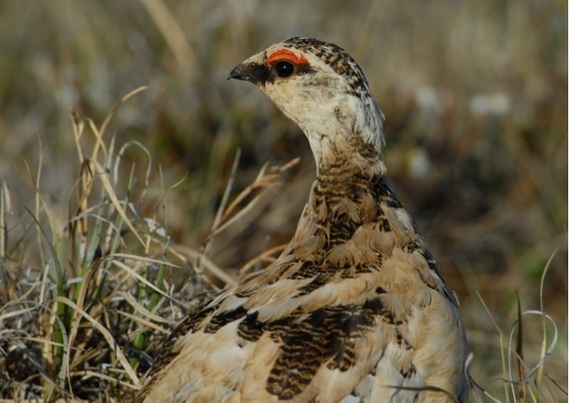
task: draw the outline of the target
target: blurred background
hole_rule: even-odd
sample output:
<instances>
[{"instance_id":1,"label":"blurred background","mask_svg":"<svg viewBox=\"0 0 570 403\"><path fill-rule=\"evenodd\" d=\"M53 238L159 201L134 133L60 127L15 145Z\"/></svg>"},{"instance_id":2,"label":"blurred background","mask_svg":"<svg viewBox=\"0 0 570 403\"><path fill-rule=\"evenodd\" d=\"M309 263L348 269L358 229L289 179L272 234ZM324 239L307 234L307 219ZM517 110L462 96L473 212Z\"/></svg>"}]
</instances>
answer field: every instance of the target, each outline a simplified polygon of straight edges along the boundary
<instances>
[{"instance_id":1,"label":"blurred background","mask_svg":"<svg viewBox=\"0 0 570 403\"><path fill-rule=\"evenodd\" d=\"M416 219L448 283L457 291L474 352L473 375L488 388L501 372L495 327L477 295L481 297L505 333L516 316L516 290L523 309L540 309L540 278L550 259L542 299L543 309L555 319L560 334L558 344L544 371L566 389L567 369L568 77L568 12L565 0L364 1L158 0L91 1L59 0L36 2L0 0L0 179L9 187L12 206L11 225L30 219L25 209L33 206L36 189L32 178L41 166L40 190L64 223L79 169L69 112L70 106L99 125L122 96L142 85L151 85L120 108L109 129L119 145L138 140L149 149L153 168L146 196L150 200L161 198L163 188L179 184L164 195L168 208L163 218L174 243L198 248L211 228L238 149L242 150L232 195L249 185L264 164L283 164L298 156L302 159L251 222L224 235L209 252L211 260L231 274L260 252L290 239L314 176L314 165L305 137L253 85L225 80L232 67L268 45L291 36L313 36L340 45L357 60L367 76L378 103L386 116L386 166L402 201ZM146 170L148 156L132 151L126 158L138 163L137 169ZM143 210L157 207L150 202Z\"/></svg>"}]
</instances>

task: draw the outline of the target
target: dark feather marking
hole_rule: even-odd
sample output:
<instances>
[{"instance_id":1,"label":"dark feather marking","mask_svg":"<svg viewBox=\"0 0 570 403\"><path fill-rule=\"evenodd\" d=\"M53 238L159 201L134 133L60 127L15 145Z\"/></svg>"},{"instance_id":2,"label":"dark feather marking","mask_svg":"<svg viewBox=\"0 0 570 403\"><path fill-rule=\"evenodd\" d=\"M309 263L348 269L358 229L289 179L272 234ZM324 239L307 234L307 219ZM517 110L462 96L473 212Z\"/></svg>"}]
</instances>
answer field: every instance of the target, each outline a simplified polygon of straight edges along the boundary
<instances>
[{"instance_id":1,"label":"dark feather marking","mask_svg":"<svg viewBox=\"0 0 570 403\"><path fill-rule=\"evenodd\" d=\"M266 329L271 332L274 340L281 343L279 355L272 368L266 386L267 391L281 399L290 399L301 393L310 382L318 370L326 363L328 369L346 371L355 364L355 342L366 335L374 329L378 317L386 313L379 298L366 301L363 305L337 306L319 309L304 317L292 317L266 325Z\"/></svg>"},{"instance_id":2,"label":"dark feather marking","mask_svg":"<svg viewBox=\"0 0 570 403\"><path fill-rule=\"evenodd\" d=\"M241 306L231 311L224 311L213 316L204 330L205 333L216 333L219 329L227 324L232 322L244 316L248 312Z\"/></svg>"}]
</instances>

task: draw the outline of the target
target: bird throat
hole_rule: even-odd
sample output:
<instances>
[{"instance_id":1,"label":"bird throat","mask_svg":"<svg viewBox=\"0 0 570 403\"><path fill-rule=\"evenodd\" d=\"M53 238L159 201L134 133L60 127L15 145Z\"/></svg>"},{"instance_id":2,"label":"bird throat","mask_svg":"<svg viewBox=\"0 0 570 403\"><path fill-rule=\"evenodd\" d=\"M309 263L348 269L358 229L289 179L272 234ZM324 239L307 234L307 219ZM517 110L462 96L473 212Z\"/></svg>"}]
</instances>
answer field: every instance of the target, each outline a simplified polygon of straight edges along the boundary
<instances>
[{"instance_id":1,"label":"bird throat","mask_svg":"<svg viewBox=\"0 0 570 403\"><path fill-rule=\"evenodd\" d=\"M364 139L360 134L352 134L346 142L346 137L342 138L326 143L326 145L318 147L311 145L317 166L317 177L339 178L341 177L345 180L345 184L349 184L355 179L360 180L362 179L371 181L373 177L386 175L386 168L382 159L382 153L377 146L372 144Z\"/></svg>"}]
</instances>

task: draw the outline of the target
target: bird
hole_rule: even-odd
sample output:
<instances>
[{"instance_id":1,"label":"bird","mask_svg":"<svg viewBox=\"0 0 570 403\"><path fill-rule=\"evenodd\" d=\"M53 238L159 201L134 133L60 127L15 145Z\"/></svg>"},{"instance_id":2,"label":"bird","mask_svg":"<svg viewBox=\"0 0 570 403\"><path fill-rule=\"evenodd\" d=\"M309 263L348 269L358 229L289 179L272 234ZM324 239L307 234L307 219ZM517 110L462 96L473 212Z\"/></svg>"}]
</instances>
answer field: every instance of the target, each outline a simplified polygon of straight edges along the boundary
<instances>
[{"instance_id":1,"label":"bird","mask_svg":"<svg viewBox=\"0 0 570 403\"><path fill-rule=\"evenodd\" d=\"M292 239L274 262L204 302L179 323L170 334L142 383L135 402L466 402L470 391L467 365L469 349L456 295L446 284L416 224L397 197L389 180L383 158L384 152L383 115L372 96L370 86L362 70L351 56L335 44L308 37L293 37L272 45L233 68L227 78L252 82L291 120L298 125L308 140L316 165L316 176Z\"/></svg>"}]
</instances>

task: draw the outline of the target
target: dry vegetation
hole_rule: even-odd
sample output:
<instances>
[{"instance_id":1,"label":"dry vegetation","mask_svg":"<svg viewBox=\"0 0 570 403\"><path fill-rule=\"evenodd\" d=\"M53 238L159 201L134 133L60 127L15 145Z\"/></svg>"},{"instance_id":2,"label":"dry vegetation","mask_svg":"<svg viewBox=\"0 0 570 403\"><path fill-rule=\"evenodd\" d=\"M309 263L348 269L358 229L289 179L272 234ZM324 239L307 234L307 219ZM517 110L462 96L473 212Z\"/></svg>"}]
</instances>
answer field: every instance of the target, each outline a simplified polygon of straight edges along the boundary
<instances>
[{"instance_id":1,"label":"dry vegetation","mask_svg":"<svg viewBox=\"0 0 570 403\"><path fill-rule=\"evenodd\" d=\"M311 35L341 44L360 62L387 117L387 166L404 202L417 219L448 282L458 292L474 356L470 369L476 384L472 401L567 401L567 332L567 4L563 1L394 2L296 1L93 1L55 0L48 2L0 1L0 334L0 399L53 399L123 400L129 397L169 328L207 294L235 281L241 271L261 269L290 237L308 191L314 168L304 137L254 87L224 81L230 68L259 49L291 35Z\"/></svg>"}]
</instances>

